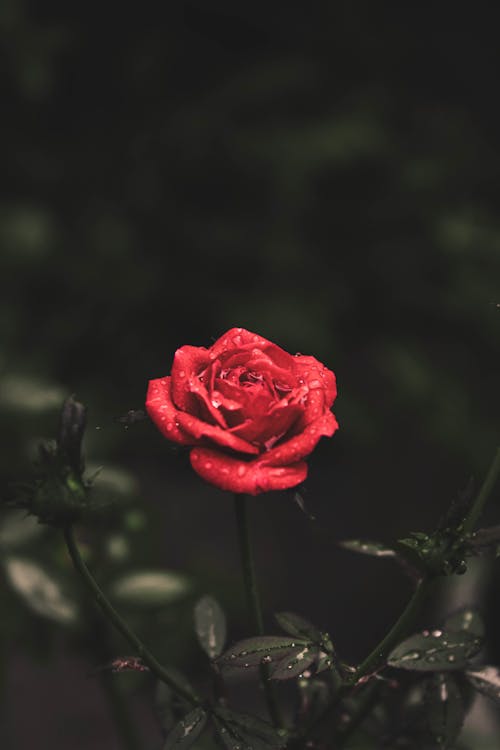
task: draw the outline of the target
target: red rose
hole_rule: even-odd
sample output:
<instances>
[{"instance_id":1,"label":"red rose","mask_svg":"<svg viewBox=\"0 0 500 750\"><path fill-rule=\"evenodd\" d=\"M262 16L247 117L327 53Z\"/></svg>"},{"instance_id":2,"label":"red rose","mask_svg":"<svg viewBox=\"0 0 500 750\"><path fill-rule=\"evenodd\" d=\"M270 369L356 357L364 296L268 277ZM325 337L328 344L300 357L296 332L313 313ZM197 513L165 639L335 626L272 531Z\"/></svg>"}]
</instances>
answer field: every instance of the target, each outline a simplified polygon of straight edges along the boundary
<instances>
[{"instance_id":1,"label":"red rose","mask_svg":"<svg viewBox=\"0 0 500 750\"><path fill-rule=\"evenodd\" d=\"M241 328L234 328L227 332L209 348L184 346L176 351L170 376L150 381L146 401L146 408L151 418L167 438L180 444L194 446L189 455L193 468L202 478L224 490L255 495L265 491L289 488L301 483L307 476L307 465L303 459L313 450L321 436L331 436L339 426L330 408L336 396L335 375L312 356L292 355L260 336Z\"/></svg>"}]
</instances>

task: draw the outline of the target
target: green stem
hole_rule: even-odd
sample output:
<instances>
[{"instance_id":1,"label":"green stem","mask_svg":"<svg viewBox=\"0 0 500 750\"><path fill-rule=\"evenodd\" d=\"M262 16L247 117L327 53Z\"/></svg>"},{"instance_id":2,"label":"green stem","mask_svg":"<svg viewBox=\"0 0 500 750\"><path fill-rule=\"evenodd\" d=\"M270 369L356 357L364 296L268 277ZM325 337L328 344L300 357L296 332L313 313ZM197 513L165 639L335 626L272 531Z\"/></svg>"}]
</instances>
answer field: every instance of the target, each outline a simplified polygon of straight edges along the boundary
<instances>
[{"instance_id":1,"label":"green stem","mask_svg":"<svg viewBox=\"0 0 500 750\"><path fill-rule=\"evenodd\" d=\"M463 522L463 530L467 533L471 533L483 511L485 505L500 473L500 447L499 447L490 466L488 473L478 494L471 509Z\"/></svg>"},{"instance_id":2,"label":"green stem","mask_svg":"<svg viewBox=\"0 0 500 750\"><path fill-rule=\"evenodd\" d=\"M198 706L202 704L197 696L183 685L162 665L156 659L113 607L93 577L80 554L74 535L73 526L69 526L64 529L64 536L68 551L74 566L94 598L96 602L108 619L134 649L144 663L156 677L193 706Z\"/></svg>"},{"instance_id":3,"label":"green stem","mask_svg":"<svg viewBox=\"0 0 500 750\"><path fill-rule=\"evenodd\" d=\"M358 667L352 679L354 684L363 676L373 671L382 664L394 646L398 644L412 625L416 615L420 607L427 596L433 579L429 578L423 578L419 583L406 607L398 619L388 633Z\"/></svg>"},{"instance_id":4,"label":"green stem","mask_svg":"<svg viewBox=\"0 0 500 750\"><path fill-rule=\"evenodd\" d=\"M112 674L107 672L102 674L101 683L102 687L107 699L110 710L115 726L117 734L121 741L122 745L125 750L140 750L141 746L131 715L124 700L124 697L117 682Z\"/></svg>"},{"instance_id":5,"label":"green stem","mask_svg":"<svg viewBox=\"0 0 500 750\"><path fill-rule=\"evenodd\" d=\"M242 565L244 584L247 602L247 606L253 629L259 635L264 635L264 629L262 611L258 589L248 521L246 498L243 494L234 493L234 504L239 545ZM269 670L267 664L262 664L260 672L270 716L275 726L279 728L284 727L277 703L273 685L269 678Z\"/></svg>"}]
</instances>

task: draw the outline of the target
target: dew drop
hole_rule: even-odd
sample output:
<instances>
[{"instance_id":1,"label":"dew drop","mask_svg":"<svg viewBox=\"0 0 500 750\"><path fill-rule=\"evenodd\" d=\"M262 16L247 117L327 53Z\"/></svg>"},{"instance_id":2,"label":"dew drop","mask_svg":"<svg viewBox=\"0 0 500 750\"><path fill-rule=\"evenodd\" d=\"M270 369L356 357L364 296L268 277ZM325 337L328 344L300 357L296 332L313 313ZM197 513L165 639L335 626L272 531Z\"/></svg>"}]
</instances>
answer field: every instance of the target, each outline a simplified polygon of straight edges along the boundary
<instances>
[{"instance_id":1,"label":"dew drop","mask_svg":"<svg viewBox=\"0 0 500 750\"><path fill-rule=\"evenodd\" d=\"M102 429L101 426L96 426L95 429L97 431L101 430Z\"/></svg>"},{"instance_id":2,"label":"dew drop","mask_svg":"<svg viewBox=\"0 0 500 750\"><path fill-rule=\"evenodd\" d=\"M321 382L319 380L315 379L316 380L311 380L308 384L310 389L317 389L322 387L321 384Z\"/></svg>"},{"instance_id":3,"label":"dew drop","mask_svg":"<svg viewBox=\"0 0 500 750\"><path fill-rule=\"evenodd\" d=\"M160 419L162 420L160 421L165 421L166 419L166 418L163 414Z\"/></svg>"},{"instance_id":4,"label":"dew drop","mask_svg":"<svg viewBox=\"0 0 500 750\"><path fill-rule=\"evenodd\" d=\"M167 431L172 431L173 427L173 424L171 423L167 423L166 427Z\"/></svg>"},{"instance_id":5,"label":"dew drop","mask_svg":"<svg viewBox=\"0 0 500 750\"><path fill-rule=\"evenodd\" d=\"M447 658L447 661L451 663L453 663L456 659L456 658L454 654L450 654Z\"/></svg>"},{"instance_id":6,"label":"dew drop","mask_svg":"<svg viewBox=\"0 0 500 750\"><path fill-rule=\"evenodd\" d=\"M237 470L237 475L240 477L244 476L244 475L246 472L246 468L242 465L240 465Z\"/></svg>"},{"instance_id":7,"label":"dew drop","mask_svg":"<svg viewBox=\"0 0 500 750\"><path fill-rule=\"evenodd\" d=\"M268 664L272 662L272 658L268 655L267 655L263 657L262 662Z\"/></svg>"},{"instance_id":8,"label":"dew drop","mask_svg":"<svg viewBox=\"0 0 500 750\"><path fill-rule=\"evenodd\" d=\"M212 464L211 462L207 462L204 464L204 468L207 470L210 470L212 468Z\"/></svg>"},{"instance_id":9,"label":"dew drop","mask_svg":"<svg viewBox=\"0 0 500 750\"><path fill-rule=\"evenodd\" d=\"M442 630L437 629L432 631L432 636L436 638L439 638L443 635Z\"/></svg>"},{"instance_id":10,"label":"dew drop","mask_svg":"<svg viewBox=\"0 0 500 750\"><path fill-rule=\"evenodd\" d=\"M410 661L415 660L421 658L421 653L418 651L411 651L401 657L402 662L403 661Z\"/></svg>"},{"instance_id":11,"label":"dew drop","mask_svg":"<svg viewBox=\"0 0 500 750\"><path fill-rule=\"evenodd\" d=\"M425 629L422 633L422 636L425 637L429 637L430 633L430 631L426 630Z\"/></svg>"},{"instance_id":12,"label":"dew drop","mask_svg":"<svg viewBox=\"0 0 500 750\"><path fill-rule=\"evenodd\" d=\"M248 668L250 666L249 663L245 663L244 666L244 668Z\"/></svg>"},{"instance_id":13,"label":"dew drop","mask_svg":"<svg viewBox=\"0 0 500 750\"><path fill-rule=\"evenodd\" d=\"M181 370L182 371L179 371L178 375L180 378L184 378L186 375L185 371Z\"/></svg>"}]
</instances>

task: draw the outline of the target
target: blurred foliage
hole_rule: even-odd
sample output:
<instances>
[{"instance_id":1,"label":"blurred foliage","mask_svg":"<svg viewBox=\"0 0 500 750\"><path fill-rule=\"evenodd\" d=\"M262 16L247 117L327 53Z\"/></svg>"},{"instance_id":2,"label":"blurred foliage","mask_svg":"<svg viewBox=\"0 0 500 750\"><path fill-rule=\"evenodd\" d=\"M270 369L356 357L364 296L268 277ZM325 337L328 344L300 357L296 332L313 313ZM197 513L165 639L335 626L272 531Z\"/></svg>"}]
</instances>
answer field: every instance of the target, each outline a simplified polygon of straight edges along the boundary
<instances>
[{"instance_id":1,"label":"blurred foliage","mask_svg":"<svg viewBox=\"0 0 500 750\"><path fill-rule=\"evenodd\" d=\"M431 15L417 7L319 1L310 6L191 0L169 5L164 19L155 10L106 6L6 0L0 5L0 78L3 94L0 217L0 394L2 495L8 482L25 472L39 438L51 433L62 398L73 391L90 407L86 452L95 466L106 465L98 481L119 495L133 479L121 474L123 464L143 472L151 485L162 482L175 464L163 441L147 423L129 430L115 420L132 408L142 408L147 379L168 373L174 349L185 343L207 344L234 324L254 329L290 349L314 354L338 373L340 396L335 410L341 425L334 451L318 450L315 466L334 463L339 477L348 477L360 498L367 529L386 488L374 489L371 468L388 462L395 493L409 464L413 467L416 494L433 504L419 456L425 444L432 479L449 470L454 490L473 472L482 475L498 438L498 382L500 223L497 210L500 170L496 24L480 14L434 7ZM142 499L103 529L99 553L117 567L130 559L144 572L167 556L153 507L144 511ZM39 643L50 632L21 614L22 602L8 589L2 592L4 638L23 633L24 643ZM217 561L206 562L196 546L188 566L233 600L238 585ZM20 549L21 556L64 567L61 549L48 532ZM167 608L159 623L192 615L174 614ZM407 515L397 492L393 513ZM359 473L358 456L371 463Z\"/></svg>"}]
</instances>

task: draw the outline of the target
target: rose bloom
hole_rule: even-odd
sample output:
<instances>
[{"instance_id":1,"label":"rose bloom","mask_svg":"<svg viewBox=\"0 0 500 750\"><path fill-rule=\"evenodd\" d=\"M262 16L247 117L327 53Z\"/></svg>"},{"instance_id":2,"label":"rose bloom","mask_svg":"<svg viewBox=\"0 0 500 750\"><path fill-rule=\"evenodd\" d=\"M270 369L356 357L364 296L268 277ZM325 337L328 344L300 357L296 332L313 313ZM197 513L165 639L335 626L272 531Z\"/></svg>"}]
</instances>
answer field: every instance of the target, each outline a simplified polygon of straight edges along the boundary
<instances>
[{"instance_id":1,"label":"rose bloom","mask_svg":"<svg viewBox=\"0 0 500 750\"><path fill-rule=\"evenodd\" d=\"M290 488L304 481L307 475L307 465L303 459L309 455L322 436L332 436L339 425L330 409L336 397L335 374L313 357L300 354L292 355L260 336L241 328L232 328L208 348L185 345L176 351L170 376L150 381L145 405L149 415L166 438L182 445L194 446L190 453L191 466L203 479L224 490L255 495L266 491Z\"/></svg>"}]
</instances>

